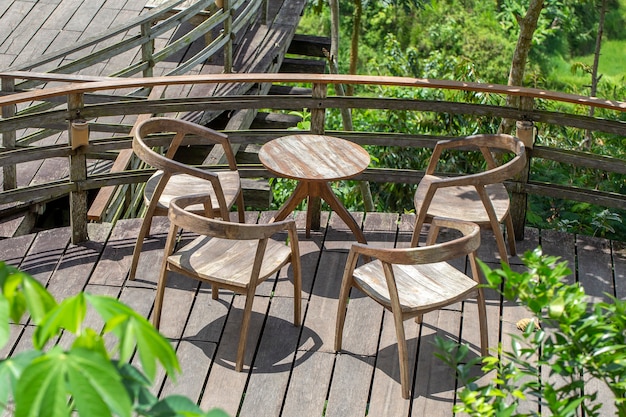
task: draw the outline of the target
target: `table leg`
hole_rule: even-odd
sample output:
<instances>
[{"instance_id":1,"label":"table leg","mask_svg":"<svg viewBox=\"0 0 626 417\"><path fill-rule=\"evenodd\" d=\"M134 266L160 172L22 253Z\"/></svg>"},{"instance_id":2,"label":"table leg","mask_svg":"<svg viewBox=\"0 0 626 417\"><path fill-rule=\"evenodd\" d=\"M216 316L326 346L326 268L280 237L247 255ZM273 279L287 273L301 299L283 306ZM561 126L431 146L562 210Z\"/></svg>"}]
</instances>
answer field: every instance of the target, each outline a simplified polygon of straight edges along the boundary
<instances>
[{"instance_id":1,"label":"table leg","mask_svg":"<svg viewBox=\"0 0 626 417\"><path fill-rule=\"evenodd\" d=\"M292 195L287 199L283 205L276 214L273 219L273 221L279 221L285 219L290 213L294 211L301 201L308 197L309 193L309 186L308 182L303 181L299 181L296 186Z\"/></svg>"},{"instance_id":2,"label":"table leg","mask_svg":"<svg viewBox=\"0 0 626 417\"><path fill-rule=\"evenodd\" d=\"M351 230L355 236L358 242L366 244L367 242L361 229L352 216L343 205L336 196L328 183L317 183L315 194L319 196L328 203L331 208L346 224Z\"/></svg>"},{"instance_id":3,"label":"table leg","mask_svg":"<svg viewBox=\"0 0 626 417\"><path fill-rule=\"evenodd\" d=\"M272 221L279 221L285 219L299 205L301 201L308 197L309 202L311 198L318 197L326 201L333 211L341 218L354 234L358 242L363 243L367 243L363 233L356 221L339 200L333 192L329 184L325 182L319 182L299 181L293 193L287 200L275 215ZM310 237L310 233L313 213L307 206L306 225L306 237Z\"/></svg>"}]
</instances>

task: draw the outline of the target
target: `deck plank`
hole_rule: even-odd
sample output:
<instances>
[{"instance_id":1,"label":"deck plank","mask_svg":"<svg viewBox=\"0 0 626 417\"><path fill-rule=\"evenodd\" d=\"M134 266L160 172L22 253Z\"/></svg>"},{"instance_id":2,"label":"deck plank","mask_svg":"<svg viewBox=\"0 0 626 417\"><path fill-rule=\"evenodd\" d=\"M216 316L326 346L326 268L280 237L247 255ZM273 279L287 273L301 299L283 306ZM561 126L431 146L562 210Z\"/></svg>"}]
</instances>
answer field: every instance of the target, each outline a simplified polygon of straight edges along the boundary
<instances>
[{"instance_id":1,"label":"deck plank","mask_svg":"<svg viewBox=\"0 0 626 417\"><path fill-rule=\"evenodd\" d=\"M402 388L400 382L400 372L397 345L397 339L393 317L390 311L384 311L381 333L370 397L369 414L375 416L379 415L408 416L412 401L402 399ZM413 380L415 373L415 360L417 356L417 343L420 327L412 320L408 320L403 323L407 342L407 353L410 360L410 368L409 379ZM409 247L415 219L414 215L403 214L400 218L397 226L398 232L395 243L395 247ZM366 224L370 215L368 212Z\"/></svg>"},{"instance_id":2,"label":"deck plank","mask_svg":"<svg viewBox=\"0 0 626 417\"><path fill-rule=\"evenodd\" d=\"M30 234L17 237L13 239L8 239L0 240L0 252L2 256L0 260L5 262L7 265L11 265L16 267L20 267L25 256L28 250L32 244L36 236L35 234Z\"/></svg>"},{"instance_id":3,"label":"deck plank","mask_svg":"<svg viewBox=\"0 0 626 417\"><path fill-rule=\"evenodd\" d=\"M37 279L42 285L47 285L51 276L56 269L66 248L70 242L70 236L71 232L69 228L64 228L50 229L37 233L33 243L20 267L21 270L28 273ZM15 239L19 241L21 238L18 237L10 240Z\"/></svg>"},{"instance_id":4,"label":"deck plank","mask_svg":"<svg viewBox=\"0 0 626 417\"><path fill-rule=\"evenodd\" d=\"M614 279L616 290L616 296L620 299L626 298L626 243L613 241L612 244L612 254L614 269Z\"/></svg>"},{"instance_id":5,"label":"deck plank","mask_svg":"<svg viewBox=\"0 0 626 417\"><path fill-rule=\"evenodd\" d=\"M295 362L301 328L293 325L293 299L286 297L273 297L271 303L254 363L239 416L244 417L248 416L252 417L261 415L270 416L276 416L280 414L293 363Z\"/></svg>"},{"instance_id":6,"label":"deck plank","mask_svg":"<svg viewBox=\"0 0 626 417\"><path fill-rule=\"evenodd\" d=\"M374 369L375 358L371 356L365 356L348 353L341 353L337 356L325 415L329 417L358 417L366 415L369 390L370 383Z\"/></svg>"},{"instance_id":7,"label":"deck plank","mask_svg":"<svg viewBox=\"0 0 626 417\"><path fill-rule=\"evenodd\" d=\"M160 394L163 397L169 395L182 395L186 396L195 402L199 401L207 375L209 371L216 348L216 343L208 342L197 340L192 341L186 340L181 340L176 351L177 356L181 364L181 374L177 376L176 380L167 379Z\"/></svg>"},{"instance_id":8,"label":"deck plank","mask_svg":"<svg viewBox=\"0 0 626 417\"><path fill-rule=\"evenodd\" d=\"M210 287L186 278L173 276L166 293L164 332L176 349L183 371L173 382L160 369L153 390L158 395L183 394L197 401L205 411L218 406L231 415L303 416L336 415L431 415L452 416L456 385L454 375L434 354L433 338L437 335L471 343L471 355L477 355L478 336L475 324L475 300L426 314L421 326L411 320L405 321L415 391L411 400L401 399L395 332L391 316L366 298L355 293L349 306L344 351L335 354L333 342L339 284L353 235L338 219L323 212L322 229L304 238L304 211L294 215L299 228L304 278L302 328L293 327L293 288L290 266L280 272L255 299L243 373L234 372L235 351L238 343L244 297L222 289L219 301L212 301ZM119 222L115 225L90 225L91 241L80 245L69 245L69 228L53 229L22 237L0 240L0 257L31 273L59 299L72 295L81 290L117 297L144 316L150 317L168 222L166 218L156 218L140 262L138 281L126 281L134 238L142 219ZM525 241L517 243L520 250L532 249L541 242L544 253L561 256L578 266L578 278L597 296L607 290L623 296L626 259L625 243L555 232L527 229ZM365 214L364 231L371 244L382 246L407 246L413 217L403 215L397 225L394 215ZM487 298L491 345L502 320L503 344L509 343L508 333L517 331L514 321L527 312L513 303L504 303L503 316L499 316L500 298L491 293ZM30 348L33 326L11 324L10 340L0 351L4 355ZM601 416L610 416L612 398L601 382L591 380L586 389L600 389L600 398L607 404ZM484 240L480 252L496 262L495 243ZM90 326L101 327L101 320L91 313L87 318ZM72 342L70 336L58 341L64 346ZM248 213L249 221L256 221L259 213ZM522 270L521 260L512 263L514 269ZM263 212L259 221L266 221L270 213ZM392 238L396 225L400 228L397 238ZM537 409L524 403L525 410Z\"/></svg>"},{"instance_id":9,"label":"deck plank","mask_svg":"<svg viewBox=\"0 0 626 417\"><path fill-rule=\"evenodd\" d=\"M332 353L318 351L321 341L317 335L310 332L306 326L303 330L303 338L310 347L306 350L298 350L295 364L286 395L282 415L286 416L322 416L326 407L326 401L328 389L328 381L330 381L336 356ZM311 343L308 342L311 338Z\"/></svg>"},{"instance_id":10,"label":"deck plank","mask_svg":"<svg viewBox=\"0 0 626 417\"><path fill-rule=\"evenodd\" d=\"M91 273L97 261L100 257L111 228L111 224L90 224L89 231L90 240L86 242L76 245L68 245L56 269L50 278L48 288L50 292L57 300L61 300L76 294L84 289L89 279Z\"/></svg>"},{"instance_id":11,"label":"deck plank","mask_svg":"<svg viewBox=\"0 0 626 417\"><path fill-rule=\"evenodd\" d=\"M237 415L246 387L257 346L269 304L269 297L256 297L253 304L249 330L244 357L244 366L242 372L236 372L234 367L241 326L243 309L246 297L236 296L234 300L226 322L208 379L204 393L200 404L203 409L221 408L231 415Z\"/></svg>"},{"instance_id":12,"label":"deck plank","mask_svg":"<svg viewBox=\"0 0 626 417\"><path fill-rule=\"evenodd\" d=\"M579 235L576 240L577 250L577 260L578 280L581 285L592 302L604 301L609 302L609 296L615 295L615 288L612 275L612 266L610 246L610 242L605 239ZM585 390L587 393L598 392L597 401L604 405L603 410L610 413L616 414L616 409L613 402L614 395L606 388L605 383L595 378L589 378L585 380Z\"/></svg>"},{"instance_id":13,"label":"deck plank","mask_svg":"<svg viewBox=\"0 0 626 417\"><path fill-rule=\"evenodd\" d=\"M420 333L420 338L412 343L419 342L413 394L412 411L412 416L435 415L445 415L451 412L451 408L454 400L455 382L454 373L441 361L435 357L434 337L440 337L446 339L458 340L461 317L461 311L453 308L433 311L424 315Z\"/></svg>"},{"instance_id":14,"label":"deck plank","mask_svg":"<svg viewBox=\"0 0 626 417\"><path fill-rule=\"evenodd\" d=\"M137 219L131 219L129 220L120 220L116 222L110 237L107 241L102 256L90 278L89 283L96 285L111 285L122 286L128 274L132 258L134 247L141 224Z\"/></svg>"}]
</instances>

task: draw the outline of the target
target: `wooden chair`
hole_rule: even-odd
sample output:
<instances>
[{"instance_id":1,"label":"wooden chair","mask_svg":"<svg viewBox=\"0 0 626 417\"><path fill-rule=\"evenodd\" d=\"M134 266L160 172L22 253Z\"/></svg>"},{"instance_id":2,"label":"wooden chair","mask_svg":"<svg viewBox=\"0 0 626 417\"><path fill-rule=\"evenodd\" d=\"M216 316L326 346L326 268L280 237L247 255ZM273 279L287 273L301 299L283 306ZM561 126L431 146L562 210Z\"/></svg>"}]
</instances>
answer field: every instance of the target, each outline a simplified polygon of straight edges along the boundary
<instances>
[{"instance_id":1,"label":"wooden chair","mask_svg":"<svg viewBox=\"0 0 626 417\"><path fill-rule=\"evenodd\" d=\"M170 203L169 214L170 226L160 275L157 287L153 324L158 330L162 312L162 306L168 271L180 273L203 282L211 283L213 300L218 298L218 288L225 288L239 294L244 294L246 298L235 367L236 371L242 371L247 334L255 292L258 285L290 262L293 269L294 295L294 325L299 326L301 322L301 271L297 233L294 219L264 224L246 224L219 220L190 212L186 208L195 205L205 205L209 217L212 210L211 202L212 196L198 195L174 198ZM175 248L178 233L180 229L196 233L200 236L179 249ZM290 245L271 239L272 236L283 231L287 231Z\"/></svg>"},{"instance_id":2,"label":"wooden chair","mask_svg":"<svg viewBox=\"0 0 626 417\"><path fill-rule=\"evenodd\" d=\"M511 256L516 256L515 240L512 220L509 209L510 203L508 192L502 182L515 176L526 166L526 154L523 142L513 136L502 134L481 134L458 139L439 141L435 147L424 176L417 188L414 199L417 217L412 239L412 246L417 246L421 229L424 223L435 217L448 217L473 222L484 228L493 229L501 259L508 264L508 257L503 234L500 228L501 223L505 224ZM474 150L479 149L486 163L486 170L462 176L446 176L434 175L444 150L451 149ZM501 165L497 164L492 153L493 149L513 154L513 158Z\"/></svg>"},{"instance_id":3,"label":"wooden chair","mask_svg":"<svg viewBox=\"0 0 626 417\"><path fill-rule=\"evenodd\" d=\"M134 250L129 279L134 280L144 239L149 233L153 216L166 216L170 200L178 196L193 194L211 194L211 216L229 220L229 211L233 205L237 205L239 222L244 222L245 210L240 179L234 154L226 135L200 125L185 120L166 118L150 118L137 126L133 140L133 150L140 159L158 170L147 181L144 191L144 198L147 208ZM173 159L183 140L188 135L198 136L208 144L222 145L228 164L229 170L211 172L182 163ZM157 133L169 133L174 135L166 145L166 153L162 154L155 151L146 142L147 135ZM205 210L201 205L188 209L202 214Z\"/></svg>"},{"instance_id":4,"label":"wooden chair","mask_svg":"<svg viewBox=\"0 0 626 417\"><path fill-rule=\"evenodd\" d=\"M419 324L423 314L463 300L476 293L478 307L481 347L481 355L488 355L488 338L485 303L475 258L475 253L480 244L480 228L476 224L450 219L434 218L431 223L426 246L397 249L380 249L357 243L353 244L348 255L340 292L336 324L335 343L335 350L340 352L342 345L342 336L350 287L355 287L392 312L398 341L398 348L402 394L403 398L410 398L410 387L407 346L403 322L414 317ZM472 278L447 263L449 259L468 256ZM462 233L461 237L442 243L435 243L441 228L456 229ZM358 255L374 259L357 268Z\"/></svg>"}]
</instances>

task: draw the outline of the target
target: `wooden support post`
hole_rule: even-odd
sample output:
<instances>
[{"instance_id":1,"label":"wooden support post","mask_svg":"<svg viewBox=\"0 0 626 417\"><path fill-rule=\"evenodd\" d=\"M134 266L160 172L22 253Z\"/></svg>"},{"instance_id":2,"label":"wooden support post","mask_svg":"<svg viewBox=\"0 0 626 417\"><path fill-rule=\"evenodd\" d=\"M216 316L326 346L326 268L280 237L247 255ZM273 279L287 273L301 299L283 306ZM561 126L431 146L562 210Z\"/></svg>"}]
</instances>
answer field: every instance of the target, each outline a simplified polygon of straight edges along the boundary
<instances>
[{"instance_id":1,"label":"wooden support post","mask_svg":"<svg viewBox=\"0 0 626 417\"><path fill-rule=\"evenodd\" d=\"M87 178L86 155L85 146L77 146L70 155L70 181L74 186L75 190L70 193L70 214L71 240L72 244L76 244L89 240L87 226L87 191L81 189L81 185ZM83 94L70 94L68 97L68 106L69 120L68 122L69 142L72 146L80 143L78 138L86 133L76 125L76 120L80 118L80 110L84 107Z\"/></svg>"},{"instance_id":2,"label":"wooden support post","mask_svg":"<svg viewBox=\"0 0 626 417\"><path fill-rule=\"evenodd\" d=\"M527 183L529 179L530 169L530 162L535 136L535 127L533 122L529 121L516 121L516 135L524 144L526 148L526 166L521 172L515 180L517 181L516 186L511 195L511 213L516 240L520 241L524 239L524 234L527 206L527 194L523 189L523 185Z\"/></svg>"},{"instance_id":3,"label":"wooden support post","mask_svg":"<svg viewBox=\"0 0 626 417\"><path fill-rule=\"evenodd\" d=\"M148 40L142 44L141 50L142 54L142 61L147 63L147 68L143 70L143 77L153 77L153 69L155 64L153 59L154 49L154 39L150 39L152 24L152 22L148 22L141 25L141 37Z\"/></svg>"},{"instance_id":4,"label":"wooden support post","mask_svg":"<svg viewBox=\"0 0 626 417\"><path fill-rule=\"evenodd\" d=\"M233 73L233 45L234 33L232 33L232 29L233 11L231 7L231 0L223 0L223 12L227 14L227 18L224 22L224 36L226 37L227 41L224 47L224 73Z\"/></svg>"},{"instance_id":5,"label":"wooden support post","mask_svg":"<svg viewBox=\"0 0 626 417\"><path fill-rule=\"evenodd\" d=\"M317 107L310 109L311 113L311 134L323 135L325 132L325 109L320 101L320 103ZM316 230L320 230L321 206L321 199L318 197L309 197L307 210L311 220L311 229ZM312 97L322 99L326 98L328 85L324 84L314 83L312 89Z\"/></svg>"},{"instance_id":6,"label":"wooden support post","mask_svg":"<svg viewBox=\"0 0 626 417\"><path fill-rule=\"evenodd\" d=\"M311 113L311 134L323 135L325 132L325 110L321 101L316 107L310 109ZM322 99L326 98L327 94L327 84L314 83L312 89L312 97L315 99Z\"/></svg>"},{"instance_id":7,"label":"wooden support post","mask_svg":"<svg viewBox=\"0 0 626 417\"><path fill-rule=\"evenodd\" d=\"M4 190L14 189L17 187L16 170L16 165L5 165L3 168L3 184ZM14 149L16 144L16 133L14 130L2 133L2 145L6 150ZM15 91L15 82L13 78L6 77L2 77L1 82L1 91L4 93L11 93ZM16 112L16 106L12 104L7 106L2 106L2 118L5 119L15 116Z\"/></svg>"}]
</instances>

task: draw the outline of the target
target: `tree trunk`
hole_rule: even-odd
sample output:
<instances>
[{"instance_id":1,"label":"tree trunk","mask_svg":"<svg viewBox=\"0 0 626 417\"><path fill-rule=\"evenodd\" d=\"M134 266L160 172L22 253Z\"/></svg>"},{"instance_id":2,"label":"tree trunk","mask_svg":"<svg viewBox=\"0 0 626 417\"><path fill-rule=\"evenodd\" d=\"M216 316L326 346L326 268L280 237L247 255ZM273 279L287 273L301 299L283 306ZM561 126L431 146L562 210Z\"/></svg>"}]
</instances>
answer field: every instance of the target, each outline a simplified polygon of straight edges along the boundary
<instances>
[{"instance_id":1,"label":"tree trunk","mask_svg":"<svg viewBox=\"0 0 626 417\"><path fill-rule=\"evenodd\" d=\"M526 15L523 19L518 19L520 26L520 32L511 65L508 82L508 86L522 86L528 56L532 43L533 35L537 27L539 17L543 6L544 0L531 0L527 10ZM515 125L516 121L509 119L503 119L499 131L502 133L510 133ZM519 107L519 97L510 95L507 98L507 105L513 107Z\"/></svg>"},{"instance_id":2,"label":"tree trunk","mask_svg":"<svg viewBox=\"0 0 626 417\"><path fill-rule=\"evenodd\" d=\"M330 49L331 59L338 60L339 35L339 0L329 0L331 19L331 45Z\"/></svg>"},{"instance_id":3,"label":"tree trunk","mask_svg":"<svg viewBox=\"0 0 626 417\"><path fill-rule=\"evenodd\" d=\"M351 39L350 59L349 72L351 74L356 74L358 65L358 51L360 31L361 24L362 10L362 0L354 0L355 9L353 15L353 23ZM347 85L347 95L352 96L354 93L354 85Z\"/></svg>"}]
</instances>

